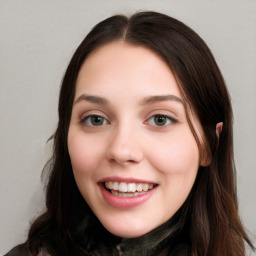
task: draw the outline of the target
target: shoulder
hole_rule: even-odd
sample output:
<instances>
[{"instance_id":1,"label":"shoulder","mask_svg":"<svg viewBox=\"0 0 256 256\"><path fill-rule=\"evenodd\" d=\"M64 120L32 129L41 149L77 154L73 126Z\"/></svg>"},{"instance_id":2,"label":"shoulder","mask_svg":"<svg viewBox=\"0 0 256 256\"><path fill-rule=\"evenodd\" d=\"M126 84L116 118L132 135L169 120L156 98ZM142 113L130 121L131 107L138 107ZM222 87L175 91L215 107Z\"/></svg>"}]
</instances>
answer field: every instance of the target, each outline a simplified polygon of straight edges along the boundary
<instances>
[{"instance_id":1,"label":"shoulder","mask_svg":"<svg viewBox=\"0 0 256 256\"><path fill-rule=\"evenodd\" d=\"M10 251L6 254L3 256L31 256L31 255L28 250L26 244L21 244L15 247Z\"/></svg>"}]
</instances>

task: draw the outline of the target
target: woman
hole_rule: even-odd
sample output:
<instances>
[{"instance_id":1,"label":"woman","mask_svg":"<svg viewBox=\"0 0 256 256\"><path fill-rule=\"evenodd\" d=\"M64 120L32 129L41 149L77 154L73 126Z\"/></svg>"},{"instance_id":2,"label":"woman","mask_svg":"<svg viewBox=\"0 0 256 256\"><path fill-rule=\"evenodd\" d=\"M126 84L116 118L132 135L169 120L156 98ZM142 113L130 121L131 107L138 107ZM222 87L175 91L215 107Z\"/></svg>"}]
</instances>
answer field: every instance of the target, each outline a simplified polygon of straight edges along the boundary
<instances>
[{"instance_id":1,"label":"woman","mask_svg":"<svg viewBox=\"0 0 256 256\"><path fill-rule=\"evenodd\" d=\"M59 101L59 123L54 138L54 153L51 164L52 168L47 188L46 203L47 208L45 213L38 217L32 225L26 243L15 248L6 255L181 255L206 256L215 255L245 255L245 242L253 247L242 225L238 215L233 155L232 120L232 110L228 93L221 73L209 49L200 37L184 24L163 14L151 12L140 12L128 18L124 16L113 16L96 25L80 45L73 56L63 79Z\"/></svg>"}]
</instances>

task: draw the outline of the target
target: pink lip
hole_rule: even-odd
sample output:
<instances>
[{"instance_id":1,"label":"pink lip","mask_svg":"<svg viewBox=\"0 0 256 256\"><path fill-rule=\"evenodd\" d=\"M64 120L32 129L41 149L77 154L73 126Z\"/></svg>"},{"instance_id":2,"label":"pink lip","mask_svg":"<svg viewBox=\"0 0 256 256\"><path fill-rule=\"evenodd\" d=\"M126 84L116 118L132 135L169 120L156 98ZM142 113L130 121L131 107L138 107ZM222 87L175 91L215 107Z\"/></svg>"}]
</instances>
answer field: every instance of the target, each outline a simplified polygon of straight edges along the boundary
<instances>
[{"instance_id":1,"label":"pink lip","mask_svg":"<svg viewBox=\"0 0 256 256\"><path fill-rule=\"evenodd\" d=\"M113 177L107 177L103 179L102 179L99 181L100 183L110 181L122 182L131 183L143 183L154 184L156 183L151 181L139 179L135 178L125 177L111 176Z\"/></svg>"},{"instance_id":2,"label":"pink lip","mask_svg":"<svg viewBox=\"0 0 256 256\"><path fill-rule=\"evenodd\" d=\"M99 183L99 186L103 197L107 203L116 208L129 208L137 206L144 203L145 202L151 198L151 197L155 192L157 188L158 187L156 187L142 195L133 197L122 197L116 196L107 191L104 186L103 183Z\"/></svg>"}]
</instances>

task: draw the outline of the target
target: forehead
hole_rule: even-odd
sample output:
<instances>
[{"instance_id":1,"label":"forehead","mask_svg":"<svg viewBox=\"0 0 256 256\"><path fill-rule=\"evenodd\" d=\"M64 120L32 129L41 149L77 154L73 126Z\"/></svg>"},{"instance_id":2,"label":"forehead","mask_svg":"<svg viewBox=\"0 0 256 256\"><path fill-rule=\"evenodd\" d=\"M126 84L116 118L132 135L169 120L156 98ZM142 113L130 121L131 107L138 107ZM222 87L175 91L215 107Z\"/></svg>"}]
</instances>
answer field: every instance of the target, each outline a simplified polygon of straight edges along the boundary
<instances>
[{"instance_id":1,"label":"forehead","mask_svg":"<svg viewBox=\"0 0 256 256\"><path fill-rule=\"evenodd\" d=\"M143 46L133 45L120 41L115 41L102 46L91 53L86 59L79 72L76 85L76 95L83 92L83 90L102 91L111 87L121 92L127 90L136 89L136 91L145 90L149 93L158 94L158 92L167 93L171 92L177 96L180 96L180 92L175 78L170 68L157 53Z\"/></svg>"}]
</instances>

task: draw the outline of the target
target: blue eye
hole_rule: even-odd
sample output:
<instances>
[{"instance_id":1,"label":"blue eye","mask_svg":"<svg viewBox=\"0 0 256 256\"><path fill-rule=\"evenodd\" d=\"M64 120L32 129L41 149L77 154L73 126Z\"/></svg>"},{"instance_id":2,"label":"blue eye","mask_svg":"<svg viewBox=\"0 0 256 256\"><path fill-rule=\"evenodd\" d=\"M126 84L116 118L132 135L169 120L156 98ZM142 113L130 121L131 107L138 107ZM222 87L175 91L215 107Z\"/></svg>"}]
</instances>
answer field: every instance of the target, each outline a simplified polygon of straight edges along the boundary
<instances>
[{"instance_id":1,"label":"blue eye","mask_svg":"<svg viewBox=\"0 0 256 256\"><path fill-rule=\"evenodd\" d=\"M160 126L166 126L173 122L176 122L176 120L172 118L165 115L162 115L158 114L153 116L148 120L148 123L151 125L158 126L162 127Z\"/></svg>"},{"instance_id":2,"label":"blue eye","mask_svg":"<svg viewBox=\"0 0 256 256\"><path fill-rule=\"evenodd\" d=\"M103 117L99 115L91 115L84 117L81 121L81 123L85 123L90 126L100 126L105 125L107 124L107 120Z\"/></svg>"}]
</instances>

